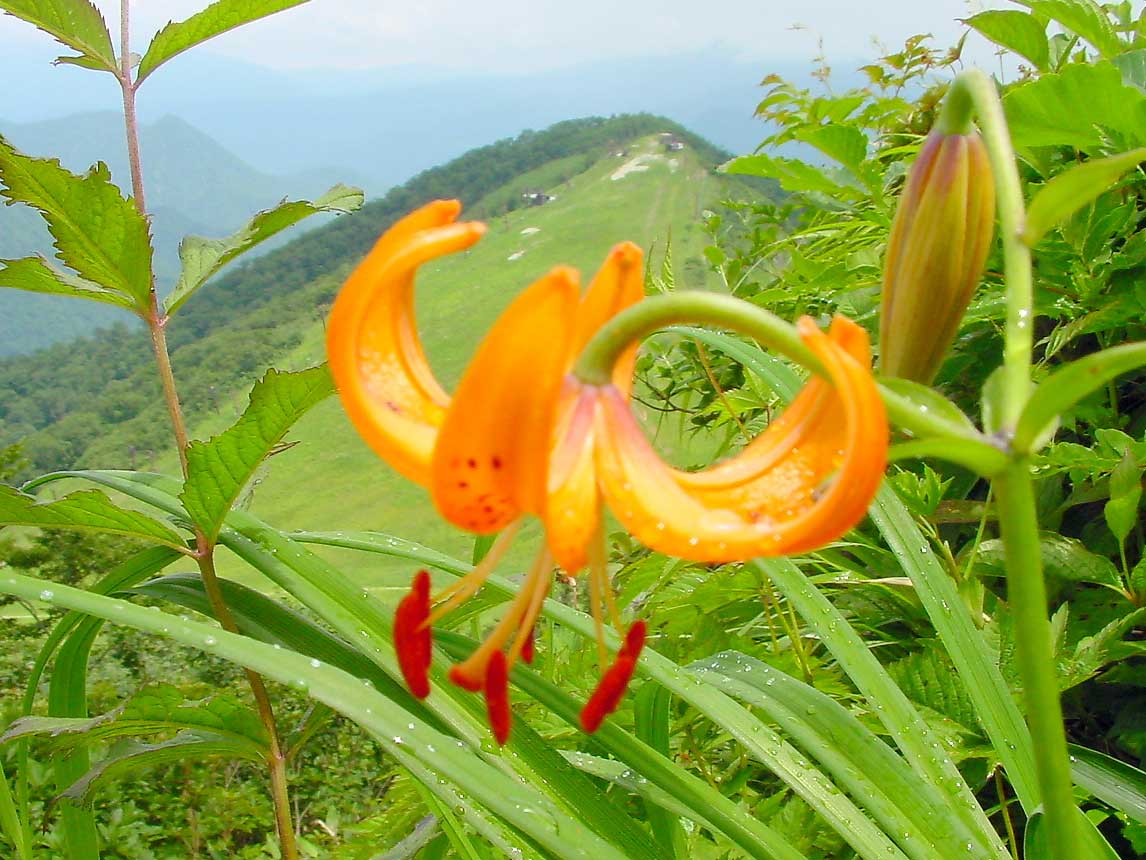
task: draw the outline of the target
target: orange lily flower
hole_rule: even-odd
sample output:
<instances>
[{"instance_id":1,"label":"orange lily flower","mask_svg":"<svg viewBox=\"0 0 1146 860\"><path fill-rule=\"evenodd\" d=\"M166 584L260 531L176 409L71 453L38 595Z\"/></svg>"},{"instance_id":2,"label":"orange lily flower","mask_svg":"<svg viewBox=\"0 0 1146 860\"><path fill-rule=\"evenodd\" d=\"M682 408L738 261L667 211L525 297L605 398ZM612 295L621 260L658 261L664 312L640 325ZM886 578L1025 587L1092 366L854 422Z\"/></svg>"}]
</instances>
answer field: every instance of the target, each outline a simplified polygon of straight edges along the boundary
<instances>
[{"instance_id":1,"label":"orange lily flower","mask_svg":"<svg viewBox=\"0 0 1146 860\"><path fill-rule=\"evenodd\" d=\"M726 561L812 549L840 536L861 518L882 476L888 433L882 405L872 379L866 333L841 317L826 336L809 320L801 320L799 332L824 365L830 381L812 379L782 417L735 458L702 473L672 470L653 452L627 405L636 345L626 349L607 386L585 385L570 373L573 362L589 339L612 316L642 298L641 251L629 242L616 246L582 297L574 270L558 266L523 292L494 324L469 365L452 400L433 379L414 324L413 287L416 268L430 259L469 247L482 236L484 225L456 222L458 203L436 201L392 226L349 279L335 303L328 325L329 362L350 418L373 448L403 474L428 488L440 513L453 524L477 533L501 532L484 560L469 574L432 598L428 573L420 572L396 611L394 632L400 667L413 694L426 697L432 651L431 624L476 592L508 549L525 515L536 515L545 523L546 539L515 600L482 644L449 674L462 688L484 692L491 728L501 744L509 735L508 671L518 659L532 661L532 633L557 565L571 575L587 567L601 663L605 664L604 611L625 642L581 713L582 726L592 732L617 707L636 666L647 632L641 620L624 632L608 580L601 514L603 499L626 527L651 548L699 561Z\"/></svg>"}]
</instances>

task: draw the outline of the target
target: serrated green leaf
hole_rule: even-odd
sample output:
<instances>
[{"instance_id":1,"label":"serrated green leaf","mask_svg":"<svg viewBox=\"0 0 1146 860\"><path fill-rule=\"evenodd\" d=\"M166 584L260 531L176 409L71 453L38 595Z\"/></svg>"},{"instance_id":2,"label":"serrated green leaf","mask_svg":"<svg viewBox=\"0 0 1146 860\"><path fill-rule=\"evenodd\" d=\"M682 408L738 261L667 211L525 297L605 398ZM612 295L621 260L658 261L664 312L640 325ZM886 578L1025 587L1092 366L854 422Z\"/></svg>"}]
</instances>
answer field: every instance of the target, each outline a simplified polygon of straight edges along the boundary
<instances>
[{"instance_id":1,"label":"serrated green leaf","mask_svg":"<svg viewBox=\"0 0 1146 860\"><path fill-rule=\"evenodd\" d=\"M1118 36L1108 15L1094 0L1014 0L1022 5L1041 15L1051 18L1067 29L1089 42L1105 57L1113 57L1120 53L1125 46Z\"/></svg>"},{"instance_id":2,"label":"serrated green leaf","mask_svg":"<svg viewBox=\"0 0 1146 860\"><path fill-rule=\"evenodd\" d=\"M1129 630L1146 618L1146 609L1138 609L1108 623L1094 634L1078 641L1072 653L1060 660L1057 672L1060 689L1065 690L1078 685L1094 676L1099 670L1120 657L1121 652L1118 647Z\"/></svg>"},{"instance_id":3,"label":"serrated green leaf","mask_svg":"<svg viewBox=\"0 0 1146 860\"><path fill-rule=\"evenodd\" d=\"M82 278L128 298L138 314L147 313L152 279L152 252L148 223L112 182L106 165L98 163L82 176L73 175L55 159L40 159L22 155L0 135L0 195L11 202L28 204L41 213L53 238L59 259Z\"/></svg>"},{"instance_id":4,"label":"serrated green leaf","mask_svg":"<svg viewBox=\"0 0 1146 860\"><path fill-rule=\"evenodd\" d=\"M308 0L218 0L205 9L180 22L170 22L154 36L138 66L136 81L141 82L163 63L183 52L209 39L253 21L302 4Z\"/></svg>"},{"instance_id":5,"label":"serrated green leaf","mask_svg":"<svg viewBox=\"0 0 1146 860\"><path fill-rule=\"evenodd\" d=\"M1016 10L991 10L980 13L962 21L967 25L994 43L1027 59L1040 71L1046 70L1049 61L1049 50L1045 23L1041 23L1032 15Z\"/></svg>"},{"instance_id":6,"label":"serrated green leaf","mask_svg":"<svg viewBox=\"0 0 1146 860\"><path fill-rule=\"evenodd\" d=\"M1146 144L1146 93L1124 83L1120 69L1110 62L1068 65L1061 73L1043 75L1031 82L1013 89L1003 98L1006 117L1015 145L1019 147L1066 145L1089 151L1109 145L1111 135L1119 137L1123 149Z\"/></svg>"},{"instance_id":7,"label":"serrated green leaf","mask_svg":"<svg viewBox=\"0 0 1146 860\"><path fill-rule=\"evenodd\" d=\"M0 0L0 9L33 25L52 36L62 44L77 51L89 61L88 67L117 73L116 59L109 32L101 13L89 0ZM78 64L77 58L63 57L60 61Z\"/></svg>"},{"instance_id":8,"label":"serrated green leaf","mask_svg":"<svg viewBox=\"0 0 1146 860\"><path fill-rule=\"evenodd\" d=\"M1122 154L1088 161L1058 174L1037 191L1028 208L1023 235L1024 242L1032 247L1053 227L1104 193L1121 176L1146 159L1146 148L1140 148Z\"/></svg>"},{"instance_id":9,"label":"serrated green leaf","mask_svg":"<svg viewBox=\"0 0 1146 860\"><path fill-rule=\"evenodd\" d=\"M129 739L122 740L112 745L106 756L94 765L82 776L63 791L62 796L84 805L90 804L96 791L105 784L141 770L163 764L219 757L260 762L263 757L253 754L248 747L227 736L207 731L183 731L171 738L153 743L145 743Z\"/></svg>"},{"instance_id":10,"label":"serrated green leaf","mask_svg":"<svg viewBox=\"0 0 1146 860\"><path fill-rule=\"evenodd\" d=\"M836 171L841 181L829 171L795 159L756 154L733 159L722 167L723 171L730 174L762 177L776 179L786 191L824 194L833 197L850 199L863 195L862 191L842 178L842 171Z\"/></svg>"},{"instance_id":11,"label":"serrated green leaf","mask_svg":"<svg viewBox=\"0 0 1146 860\"><path fill-rule=\"evenodd\" d=\"M1136 50L1128 51L1116 57L1112 58L1112 62L1121 70L1124 82L1141 90L1146 90L1146 48L1141 48Z\"/></svg>"},{"instance_id":12,"label":"serrated green leaf","mask_svg":"<svg viewBox=\"0 0 1146 860\"><path fill-rule=\"evenodd\" d=\"M55 268L44 257L27 257L13 260L0 260L0 288L16 289L24 291L68 296L107 303L130 310L134 308L134 301L117 292L105 289L96 284Z\"/></svg>"},{"instance_id":13,"label":"serrated green leaf","mask_svg":"<svg viewBox=\"0 0 1146 860\"><path fill-rule=\"evenodd\" d=\"M179 250L182 267L180 278L175 288L163 304L168 315L175 313L208 279L241 254L311 215L323 212L343 214L359 209L365 200L362 190L342 185L336 185L314 201L301 200L284 202L274 208L260 212L237 232L223 239L209 239L197 236L188 236L181 242Z\"/></svg>"},{"instance_id":14,"label":"serrated green leaf","mask_svg":"<svg viewBox=\"0 0 1146 860\"><path fill-rule=\"evenodd\" d=\"M980 731L974 706L950 660L940 648L928 647L887 665L887 670L896 683L912 701L952 720L965 730L974 733Z\"/></svg>"},{"instance_id":15,"label":"serrated green leaf","mask_svg":"<svg viewBox=\"0 0 1146 860\"><path fill-rule=\"evenodd\" d=\"M0 485L0 525L9 525L103 532L132 537L186 551L186 544L179 534L165 524L143 513L123 509L117 506L105 495L97 490L76 491L55 501L44 502L6 486Z\"/></svg>"},{"instance_id":16,"label":"serrated green leaf","mask_svg":"<svg viewBox=\"0 0 1146 860\"><path fill-rule=\"evenodd\" d=\"M1109 559L1091 552L1079 541L1054 532L1042 532L1039 537L1042 562L1046 576L1069 581L1086 582L1118 587L1120 583L1118 572ZM975 569L977 576L1006 576L1004 547L1002 539L990 539L980 543L975 555Z\"/></svg>"},{"instance_id":17,"label":"serrated green leaf","mask_svg":"<svg viewBox=\"0 0 1146 860\"><path fill-rule=\"evenodd\" d=\"M227 513L254 472L295 422L310 408L333 393L333 382L326 367L321 366L294 373L271 370L252 388L248 409L232 427L207 442L195 441L187 448L188 476L180 496L190 517L210 540L216 537Z\"/></svg>"},{"instance_id":18,"label":"serrated green leaf","mask_svg":"<svg viewBox=\"0 0 1146 860\"><path fill-rule=\"evenodd\" d=\"M1124 543L1137 521L1137 512L1142 494L1142 469L1132 451L1128 449L1111 474L1110 481L1110 497L1104 508L1104 515L1107 525L1118 540L1120 544Z\"/></svg>"},{"instance_id":19,"label":"serrated green leaf","mask_svg":"<svg viewBox=\"0 0 1146 860\"><path fill-rule=\"evenodd\" d=\"M832 123L798 131L795 135L797 139L807 143L855 173L866 158L868 139L858 127L839 123Z\"/></svg>"},{"instance_id":20,"label":"serrated green leaf","mask_svg":"<svg viewBox=\"0 0 1146 860\"><path fill-rule=\"evenodd\" d=\"M1143 556L1131 571L1129 575L1129 587L1131 592L1140 597L1146 595L1146 556Z\"/></svg>"}]
</instances>

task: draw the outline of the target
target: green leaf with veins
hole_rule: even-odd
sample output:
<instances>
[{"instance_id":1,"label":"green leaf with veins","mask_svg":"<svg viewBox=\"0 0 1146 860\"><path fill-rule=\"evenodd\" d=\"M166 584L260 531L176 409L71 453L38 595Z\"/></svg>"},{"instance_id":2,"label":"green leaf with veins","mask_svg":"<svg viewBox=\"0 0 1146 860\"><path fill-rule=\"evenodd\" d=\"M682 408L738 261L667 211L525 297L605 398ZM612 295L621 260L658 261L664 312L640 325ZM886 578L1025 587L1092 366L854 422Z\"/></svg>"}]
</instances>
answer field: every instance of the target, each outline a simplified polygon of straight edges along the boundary
<instances>
[{"instance_id":1,"label":"green leaf with veins","mask_svg":"<svg viewBox=\"0 0 1146 860\"><path fill-rule=\"evenodd\" d=\"M115 710L95 717L81 718L27 716L14 721L0 738L0 742L31 736L45 736L62 746L186 730L203 730L213 732L247 746L255 759L263 754L267 743L265 730L256 714L230 693L224 692L204 700L189 701L178 687L168 684L159 684L141 689Z\"/></svg>"},{"instance_id":2,"label":"green leaf with veins","mask_svg":"<svg viewBox=\"0 0 1146 860\"><path fill-rule=\"evenodd\" d=\"M1107 525L1118 540L1123 545L1138 520L1137 512L1142 493L1142 470L1132 451L1128 447L1123 457L1110 475L1110 497L1104 508L1104 515Z\"/></svg>"},{"instance_id":3,"label":"green leaf with veins","mask_svg":"<svg viewBox=\"0 0 1146 860\"><path fill-rule=\"evenodd\" d=\"M1049 62L1049 49L1045 23L1041 23L1032 15L1016 10L992 10L979 13L962 21L992 42L1027 59L1039 70L1045 70Z\"/></svg>"},{"instance_id":4,"label":"green leaf with veins","mask_svg":"<svg viewBox=\"0 0 1146 860\"><path fill-rule=\"evenodd\" d=\"M116 73L117 69L116 58L107 26L98 8L88 0L0 0L0 9L35 26L53 37L62 44L80 53L82 57L61 57L58 61Z\"/></svg>"},{"instance_id":5,"label":"green leaf with veins","mask_svg":"<svg viewBox=\"0 0 1146 860\"><path fill-rule=\"evenodd\" d=\"M1121 138L1122 148L1146 144L1146 94L1135 87L1124 84L1121 69L1106 61L1091 65L1081 64L1069 65L1060 73L1043 75L1037 79L1012 89L1004 98L1006 117L1015 145L1021 147L1066 145L1089 151L1111 146L1111 137Z\"/></svg>"},{"instance_id":6,"label":"green leaf with veins","mask_svg":"<svg viewBox=\"0 0 1146 860\"><path fill-rule=\"evenodd\" d=\"M296 421L310 408L334 392L333 382L326 367L320 366L295 373L283 372L271 369L252 389L248 408L233 426L207 442L195 441L187 448L188 476L180 496L188 514L210 540L214 540L227 513L255 471Z\"/></svg>"},{"instance_id":7,"label":"green leaf with veins","mask_svg":"<svg viewBox=\"0 0 1146 860\"><path fill-rule=\"evenodd\" d=\"M1104 193L1124 174L1146 159L1146 147L1100 159L1094 159L1072 167L1055 176L1037 191L1029 205L1022 237L1027 245L1033 247L1049 230Z\"/></svg>"},{"instance_id":8,"label":"green leaf with veins","mask_svg":"<svg viewBox=\"0 0 1146 860\"><path fill-rule=\"evenodd\" d=\"M314 201L301 200L284 202L272 209L260 212L237 232L223 239L209 239L197 236L188 236L181 242L179 250L182 266L180 278L174 290L163 303L167 314L174 314L202 285L227 264L246 251L306 218L320 212L344 214L360 208L364 201L364 194L361 190L343 185L336 185Z\"/></svg>"},{"instance_id":9,"label":"green leaf with veins","mask_svg":"<svg viewBox=\"0 0 1146 860\"><path fill-rule=\"evenodd\" d=\"M72 174L55 159L40 159L23 155L0 136L0 196L10 202L27 204L40 212L53 238L59 259L82 278L128 299L136 312L142 315L148 312L152 279L152 251L148 222L112 182L106 164L98 163L82 176Z\"/></svg>"},{"instance_id":10,"label":"green leaf with veins","mask_svg":"<svg viewBox=\"0 0 1146 860\"><path fill-rule=\"evenodd\" d=\"M211 5L181 22L170 22L154 36L137 69L137 83L142 81L164 62L201 43L243 25L286 9L300 5L308 0L218 0Z\"/></svg>"},{"instance_id":11,"label":"green leaf with veins","mask_svg":"<svg viewBox=\"0 0 1146 860\"><path fill-rule=\"evenodd\" d=\"M109 290L66 271L57 269L47 259L38 256L9 260L0 260L0 288L68 296L106 303L130 310L134 310L134 301L118 292Z\"/></svg>"},{"instance_id":12,"label":"green leaf with veins","mask_svg":"<svg viewBox=\"0 0 1146 860\"><path fill-rule=\"evenodd\" d=\"M90 804L96 791L106 783L154 766L215 757L262 762L264 757L254 755L249 747L226 736L208 731L183 731L171 738L154 743L143 743L130 739L123 740L113 745L106 756L62 792L62 796L83 804Z\"/></svg>"},{"instance_id":13,"label":"green leaf with veins","mask_svg":"<svg viewBox=\"0 0 1146 860\"><path fill-rule=\"evenodd\" d=\"M74 492L56 501L41 502L35 497L0 484L0 526L10 525L114 533L186 551L186 544L179 534L165 524L145 514L120 508L99 490L86 490Z\"/></svg>"},{"instance_id":14,"label":"green leaf with veins","mask_svg":"<svg viewBox=\"0 0 1146 860\"><path fill-rule=\"evenodd\" d=\"M1039 15L1049 17L1064 27L1087 41L1097 49L1102 56L1108 58L1117 55L1128 46L1120 40L1110 19L1104 9L1092 0L1014 0Z\"/></svg>"}]
</instances>

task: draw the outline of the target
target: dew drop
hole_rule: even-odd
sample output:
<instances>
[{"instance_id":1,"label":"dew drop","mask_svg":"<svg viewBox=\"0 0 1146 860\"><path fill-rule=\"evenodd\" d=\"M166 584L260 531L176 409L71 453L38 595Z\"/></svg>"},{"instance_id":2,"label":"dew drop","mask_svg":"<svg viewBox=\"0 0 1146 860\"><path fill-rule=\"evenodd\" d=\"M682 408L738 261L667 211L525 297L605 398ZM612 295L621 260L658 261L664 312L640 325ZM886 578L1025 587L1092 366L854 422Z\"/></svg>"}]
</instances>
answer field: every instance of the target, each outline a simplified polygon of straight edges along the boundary
<instances>
[{"instance_id":1,"label":"dew drop","mask_svg":"<svg viewBox=\"0 0 1146 860\"><path fill-rule=\"evenodd\" d=\"M43 589L39 594L39 599L43 601L52 601L55 595L53 591L48 589Z\"/></svg>"}]
</instances>

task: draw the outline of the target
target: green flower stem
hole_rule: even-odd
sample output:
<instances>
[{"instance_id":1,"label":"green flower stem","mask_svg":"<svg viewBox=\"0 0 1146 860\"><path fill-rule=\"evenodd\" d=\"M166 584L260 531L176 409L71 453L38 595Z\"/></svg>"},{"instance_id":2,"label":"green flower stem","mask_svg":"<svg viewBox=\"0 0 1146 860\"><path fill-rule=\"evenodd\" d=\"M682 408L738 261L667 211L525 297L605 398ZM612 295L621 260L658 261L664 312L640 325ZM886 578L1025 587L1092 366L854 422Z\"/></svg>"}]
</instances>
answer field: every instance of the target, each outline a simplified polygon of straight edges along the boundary
<instances>
[{"instance_id":1,"label":"green flower stem","mask_svg":"<svg viewBox=\"0 0 1146 860\"><path fill-rule=\"evenodd\" d=\"M973 133L974 98L968 83L962 74L952 82L943 100L938 117L935 122L934 131L944 135L965 135Z\"/></svg>"},{"instance_id":2,"label":"green flower stem","mask_svg":"<svg viewBox=\"0 0 1146 860\"><path fill-rule=\"evenodd\" d=\"M992 80L979 70L971 69L957 76L949 89L947 99L959 105L969 98L973 102L994 176L1002 246L1004 255L1004 276L1006 285L1007 313L1003 361L1003 394L1001 400L1001 427L1009 433L1013 431L1030 394L1033 339L1033 284L1031 254L1022 237L1025 221L1025 209L1015 156L1001 103Z\"/></svg>"},{"instance_id":3,"label":"green flower stem","mask_svg":"<svg viewBox=\"0 0 1146 860\"><path fill-rule=\"evenodd\" d=\"M1028 462L1018 459L1001 475L995 478L993 485L1004 546L1009 599L1015 626L1017 659L1023 684L1026 718L1032 736L1037 774L1053 860L1081 860L1087 857L1081 841L1077 808L1073 799L1072 781L1052 644L1052 633L1047 614L1047 596L1043 577L1034 494Z\"/></svg>"},{"instance_id":4,"label":"green flower stem","mask_svg":"<svg viewBox=\"0 0 1146 860\"><path fill-rule=\"evenodd\" d=\"M1016 627L1016 646L1028 721L1036 754L1036 766L1052 854L1058 860L1085 858L1077 817L1054 657L1039 542L1038 523L1029 463L1020 451L1013 454L1010 465L993 481L1006 560L1008 592ZM1022 239L1025 217L1022 189L1003 109L993 82L981 71L971 70L957 76L948 95L959 103L971 98L984 137L996 185L1007 301L1000 426L1012 436L1030 398L1033 339L1033 282L1030 250ZM1028 421L1033 425L1042 424L1036 416Z\"/></svg>"},{"instance_id":5,"label":"green flower stem","mask_svg":"<svg viewBox=\"0 0 1146 860\"><path fill-rule=\"evenodd\" d=\"M600 329L585 347L574 369L574 375L587 384L604 385L610 382L614 365L628 346L666 327L679 324L707 324L733 330L753 338L761 345L781 353L814 373L824 375L823 366L800 338L792 325L758 306L724 294L695 291L682 291L648 298L621 312ZM998 449L968 427L950 421L888 388L879 386L890 421L919 438L944 437L958 439L961 454L958 462L977 465L984 475L994 474L1005 462Z\"/></svg>"},{"instance_id":6,"label":"green flower stem","mask_svg":"<svg viewBox=\"0 0 1146 860\"><path fill-rule=\"evenodd\" d=\"M574 369L574 374L586 384L605 385L611 381L613 369L620 356L628 346L668 326L680 324L706 324L734 330L753 337L760 345L782 353L809 370L822 375L824 371L818 360L800 338L793 326L766 310L729 295L696 291L681 291L647 298L621 312L604 325L585 347Z\"/></svg>"}]
</instances>

